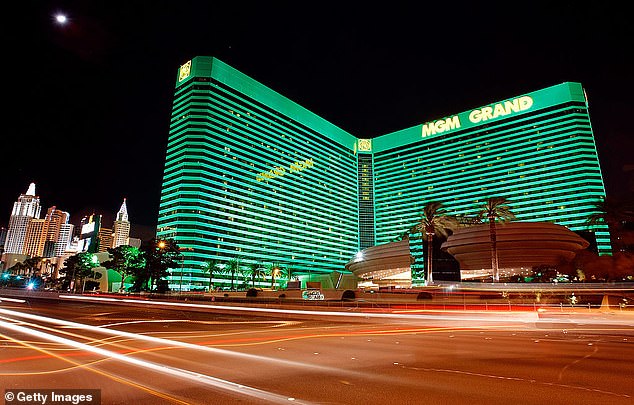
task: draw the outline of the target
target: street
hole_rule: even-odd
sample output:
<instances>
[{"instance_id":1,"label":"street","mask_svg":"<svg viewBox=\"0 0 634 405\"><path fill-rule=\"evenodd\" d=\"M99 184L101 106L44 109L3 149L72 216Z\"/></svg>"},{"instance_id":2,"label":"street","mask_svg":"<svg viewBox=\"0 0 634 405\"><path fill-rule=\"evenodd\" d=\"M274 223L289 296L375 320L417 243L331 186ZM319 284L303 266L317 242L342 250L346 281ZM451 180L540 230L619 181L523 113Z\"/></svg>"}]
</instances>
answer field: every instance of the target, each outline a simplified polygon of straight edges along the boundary
<instances>
[{"instance_id":1,"label":"street","mask_svg":"<svg viewBox=\"0 0 634 405\"><path fill-rule=\"evenodd\" d=\"M196 312L158 306L149 308L84 301L72 302L3 300L0 304L0 380L2 389L65 388L101 389L102 404L250 404L281 403L344 404L542 404L628 404L633 402L634 329L630 320L606 316L581 319L555 314L532 320L523 314L485 317L446 315L439 311L425 318L396 313L388 317L329 315L321 320L314 312L303 318L301 313L236 313Z\"/></svg>"}]
</instances>

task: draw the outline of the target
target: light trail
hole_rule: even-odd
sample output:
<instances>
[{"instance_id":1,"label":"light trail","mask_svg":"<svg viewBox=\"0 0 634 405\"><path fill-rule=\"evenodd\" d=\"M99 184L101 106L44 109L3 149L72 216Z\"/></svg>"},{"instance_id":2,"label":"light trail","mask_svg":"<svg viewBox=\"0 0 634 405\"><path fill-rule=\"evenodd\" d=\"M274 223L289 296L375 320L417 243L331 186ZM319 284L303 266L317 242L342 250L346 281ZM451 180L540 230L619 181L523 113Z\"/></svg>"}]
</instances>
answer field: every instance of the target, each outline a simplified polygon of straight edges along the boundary
<instances>
[{"instance_id":1,"label":"light trail","mask_svg":"<svg viewBox=\"0 0 634 405\"><path fill-rule=\"evenodd\" d=\"M240 312L309 315L313 316L344 317L349 318L407 320L407 321L418 320L436 320L441 319L447 321L471 321L508 322L510 317L513 322L535 323L538 319L537 313L524 311L518 312L502 312L496 311L493 316L487 313L477 316L472 313L468 315L459 315L459 312L452 312L450 316L444 311L442 315L432 314L419 315L386 313L366 312L319 311L313 311L289 309L263 308L236 306L225 306L206 304L178 303L163 301L156 301L129 299L120 299L101 297L93 297L69 295L59 295L60 298L73 300L122 303L138 305L158 306L180 308L178 307L207 309Z\"/></svg>"},{"instance_id":2,"label":"light trail","mask_svg":"<svg viewBox=\"0 0 634 405\"><path fill-rule=\"evenodd\" d=\"M214 377L208 375L174 367L158 364L127 356L107 350L90 346L86 344L58 336L53 335L0 320L0 327L24 334L37 337L46 340L62 343L75 348L97 354L106 357L147 369L159 372L170 376L182 378L197 383L202 384L240 395L256 398L260 401L266 401L274 403L287 403L291 401L301 404L308 404L310 403L266 391Z\"/></svg>"},{"instance_id":3,"label":"light trail","mask_svg":"<svg viewBox=\"0 0 634 405\"><path fill-rule=\"evenodd\" d=\"M52 318L2 309L0 307L0 313L10 316L21 318L29 319L45 323L68 326L88 331L150 342L169 347L177 347L207 352L218 355L236 357L254 361L264 362L268 364L275 363L281 365L331 373L340 370L327 367L268 357L245 353L236 352L179 341L138 334L111 329Z\"/></svg>"},{"instance_id":4,"label":"light trail","mask_svg":"<svg viewBox=\"0 0 634 405\"><path fill-rule=\"evenodd\" d=\"M217 336L213 332L216 328L212 327L208 328L212 333L209 334L208 339L204 339L204 336L199 336L202 338L195 341L196 344L188 347L192 349L208 351L209 348L198 346L204 344L216 345L218 341L225 341L222 343L239 343L236 345L240 346L252 344L273 344L277 341L296 339L316 339L315 345L326 345L331 349L333 340L328 338L338 336L355 338L357 339L365 334L374 334L384 336L388 339L377 339L377 342L388 343L390 342L390 335L395 336L399 334L406 334L415 335L420 333L422 338L424 333L428 333L441 332L447 334L453 332L461 333L462 332L475 334L479 330L495 332L496 331L501 332L509 329L513 330L513 328L526 330L531 323L535 324L535 322L531 322L527 323L523 321L517 321L506 316L503 323L498 322L483 326L474 325L470 327L464 323L460 321L451 328L451 324L443 324L445 327L437 327L433 328L429 327L423 328L422 325L418 325L414 324L410 326L405 324L391 324L387 322L382 322L383 317L367 317L368 314L357 314L369 318L376 318L376 323L372 324L349 326L342 326L350 324L348 322L337 324L341 326L323 332L316 330L312 330L306 333L301 330L305 328L286 328L280 332L279 328L274 334L273 329L266 327L256 327L254 331L250 331L247 333L251 334L258 333L254 336L257 338L259 333L263 334L258 338L262 339L261 343L255 342L246 335L240 336L236 336L239 339L231 339L230 335L224 338ZM572 384L568 385L565 380L559 383L556 381L539 381L541 378L535 378L530 374L519 373L510 372L505 369L497 369L494 367L489 368L485 367L479 372L482 369L470 370L460 370L461 366L457 364L454 370L449 367L443 367L442 360L437 364L430 362L428 366L426 361L422 363L410 357L404 357L407 353L397 353L400 357L395 358L393 363L390 361L389 363L405 370L418 371L418 377L408 380L407 384L403 383L405 385L411 386L412 389L420 389L420 384L424 384L424 381L428 379L437 378L432 375L449 375L454 374L458 378L463 378L460 376L470 377L473 379L480 379L485 384L489 384L485 379L501 381L499 384L508 384L513 382L527 384L530 386L539 386L536 384L541 384L542 389L549 387L561 391L564 389L581 390L583 385L579 382L579 387L575 386L575 382L571 380ZM183 356L188 356L179 359L179 353L171 357L163 356L150 357L148 356L137 356L136 353L120 353L122 356L140 359L151 362L160 366L164 365L168 367L172 366L196 374L202 373L204 375L214 376L211 378L221 378L225 377L224 372L219 370L218 372L224 374L217 374L213 370L215 369L205 367L205 364L210 363L206 360L217 360L212 357L203 356L196 357L197 353L182 353ZM358 365L356 361L349 364L341 364L341 362L337 362L337 367L343 367L352 369L352 371L343 370L339 368L335 369L337 377L343 383L346 381L350 381L352 385L358 385L358 380L343 377L344 375L355 376L359 377L364 384L375 386L383 384L394 384L394 373L379 372L379 366L373 368L363 367L361 370L361 361ZM93 330L92 328L96 328L98 333L109 334L109 337L101 336L106 340L110 339L118 342L125 339L143 339L144 335L129 334L129 336L120 336L120 331L109 329L107 328L115 325L107 325L95 326L80 324L82 323L68 322L64 321L63 328L79 328ZM608 329L593 329L587 327L590 325L579 325L579 323L591 323L595 320L582 316L572 318L568 318L567 315L562 313L562 315L566 315L566 319L561 319L558 317L547 319L541 319L545 322L555 324L568 323L569 327L573 327L571 320L578 323L574 327L575 332L599 330L597 331L606 330ZM618 400L625 398L630 399L627 391L623 392L623 388L610 389L613 388L607 384L604 386L599 385L596 389L585 387L585 391L589 394L591 393L616 395L618 397L611 397ZM131 317L125 317L114 320L112 318L106 319L96 319L91 316L83 316L79 318L75 317L79 322L89 322L96 325L108 322L118 322L118 325L123 325L128 324L127 320L135 323L138 322ZM175 343L180 341L172 341L168 339L183 339L182 336L177 335L178 331L171 331L172 335L164 337L170 347L149 349L148 352L155 350L174 349ZM244 380L240 377L227 377L231 380L235 381L234 385L240 382L244 382L249 385L258 384L253 388L260 389L266 389L264 385L261 386L258 383L250 382L254 380ZM31 316L29 311L22 309L10 308L14 311L9 311L13 315L18 314L18 317ZM318 364L330 364L338 360L329 357L317 357L315 361ZM299 364L299 367L310 370L310 361L306 364L298 363L298 358L289 356L294 353L288 352L281 355L288 355L287 357L294 359L296 364ZM374 346L371 344L362 348L358 344L357 340L351 340L350 344L355 345L352 347L358 347L363 350L373 350ZM296 347L309 348L309 352L316 351L320 352L323 350L310 350L312 343L313 342L296 346L292 344L288 346L285 344L279 346ZM143 373L141 369L138 369L139 375L149 375L149 381L153 379L152 375L155 375L159 380L161 376L158 371L152 374L152 370L148 370L151 374ZM253 359L260 359L269 362L276 362L271 365L273 366L281 364L275 361L275 358L271 359L260 356L253 356ZM405 323L410 317L399 314L395 314L391 316L395 319L403 319ZM427 324L433 324L428 319L441 319L440 313L432 317L426 316ZM301 311L291 310L295 313L307 314L309 317L315 312L311 311ZM300 394L297 396L302 397L308 400L315 399L307 394ZM194 305L198 308L211 308L207 305L199 305L187 303L187 306ZM286 390L283 388L272 388L270 391L278 393L281 389L283 394ZM250 397L247 399L243 399L243 401L251 403L256 401L256 397ZM448 319L453 320L461 318L460 314L457 318L454 314L449 314ZM156 310L160 308L155 306L154 309L147 309L153 316L155 312L161 312ZM111 361L109 356L97 360L97 362ZM257 370L259 366L257 364L245 367L249 369ZM138 333L146 333L144 328L140 328L134 327L132 330L142 331ZM117 359L111 359L114 363L111 367L123 367L124 365L117 366ZM215 342L200 342L203 340L211 340L213 339L219 339ZM88 311L99 311L98 305ZM42 321L51 323L51 319L47 318L43 318ZM377 346L381 348L381 355L388 355L382 351L385 346ZM553 353L553 349L549 347L545 353ZM567 369L565 366L560 373L560 378ZM340 312L323 311L325 313L340 314ZM360 355L366 352L354 354L353 360ZM289 368L288 373L297 373L297 371ZM292 391L288 394L297 394L297 392L306 392L304 391ZM611 320L610 324L621 322L617 320ZM148 303L135 301L141 306ZM417 341L409 339L409 345L414 343ZM53 323L61 325L59 320L54 320ZM170 313L166 310L170 309L168 305L165 305L166 313ZM85 334L94 337L100 337L90 333ZM620 319L626 319L626 322L630 320L625 317L617 317ZM240 335L247 332L235 332L238 335ZM196 325L192 328L204 330L205 328L197 328ZM492 349L493 356L495 356L495 349ZM522 389L530 390L530 388L519 387ZM280 369L282 373L286 373L286 370ZM254 375L248 377L258 378L258 376ZM214 307L225 309L225 307L219 306ZM204 385L201 385L201 388L204 393ZM352 322L354 322L354 319L346 318ZM139 347L140 345L132 343L132 345ZM283 402L287 402L291 399L287 398ZM266 337L269 332L268 341L263 340L268 338ZM553 340L553 342L559 342L562 340ZM89 342L89 345L94 345L94 342ZM139 349L138 353L143 353L143 351ZM413 364L406 364L412 360ZM189 384L185 387L193 386L193 384ZM25 317L21 322L28 320ZM597 328L601 327L603 325L596 325ZM337 341L334 341L334 345L337 346ZM490 340L491 338L486 337L485 340ZM236 355L236 353L227 354L230 355ZM385 358L381 358L381 362L385 360ZM327 370L324 366L321 370ZM457 327L462 325L461 324L467 327ZM155 332L158 333L169 333L167 332ZM581 327L584 329L577 329L577 327ZM75 332L82 334L79 330ZM384 365L380 367L383 371ZM153 308L146 304L146 308L148 307ZM157 322L155 319L150 322ZM193 321L194 324L200 321ZM189 333L186 330L183 334ZM22 314L23 310L27 314ZM197 331L197 333L202 333L202 331ZM402 340L398 338L392 340ZM521 343L519 349L522 350ZM103 349L113 349L107 347ZM278 348L278 350L286 350L284 349ZM222 358L218 360L222 363ZM134 373L134 368L130 371ZM317 376L315 378L319 379L321 377ZM313 319L318 319L317 317L313 317ZM173 329L182 329L181 327ZM323 338L324 340L319 340L319 338ZM331 378L331 376L327 376L326 378ZM559 329L558 325L555 329ZM622 331L616 329L614 331ZM451 338L455 336L447 336ZM369 338L367 342L371 342ZM596 350L596 346L592 348ZM430 373L426 375L424 372ZM594 384L590 384L587 386L591 386ZM512 388L516 388L515 384ZM585 395L582 391L581 395ZM268 375L263 377L268 378ZM476 385L479 382L475 381ZM150 329L157 329L151 327ZM239 315L237 312L235 315ZM498 315L492 315L496 317ZM564 329L564 335L566 332ZM149 347L151 345L145 345ZM198 353L201 355L204 353ZM132 381L136 381L133 378ZM619 393L620 390L623 393ZM601 401L597 401L598 404ZM509 315L505 313L504 315ZM428 367L423 367L424 365ZM195 379L195 377L190 378Z\"/></svg>"},{"instance_id":5,"label":"light trail","mask_svg":"<svg viewBox=\"0 0 634 405\"><path fill-rule=\"evenodd\" d=\"M258 313L307 315L325 317L341 317L365 319L387 319L399 321L419 321L440 320L448 322L491 322L495 323L504 322L524 323L529 326L558 321L612 325L619 324L634 328L634 314L623 314L633 316L625 316L618 319L587 319L588 314L580 313L541 312L527 311L488 311L476 314L472 311L453 311L449 312L440 310L428 311L424 314L401 313L396 311L389 313L361 312L322 311L248 307L240 306L227 306L185 303L178 303L163 301L151 301L131 299L120 299L100 297L93 297L66 295L60 295L60 298L69 298L74 300L97 301L141 305L171 307L184 307L202 309L216 309L226 311ZM560 315L566 315L566 319L558 318ZM552 319L549 315L553 315Z\"/></svg>"},{"instance_id":6,"label":"light trail","mask_svg":"<svg viewBox=\"0 0 634 405\"><path fill-rule=\"evenodd\" d=\"M105 328L108 327L135 324L158 323L186 323L210 325L222 325L227 324L227 322L215 321L200 321L184 319L160 319L158 320L140 320L126 321L102 325L100 326ZM235 322L231 322L231 324L273 324L273 327L278 327L295 324L298 322L290 321L237 321Z\"/></svg>"},{"instance_id":7,"label":"light trail","mask_svg":"<svg viewBox=\"0 0 634 405\"><path fill-rule=\"evenodd\" d=\"M48 374L56 372L65 372L76 369L86 369L97 374L104 376L112 380L141 390L155 396L166 399L172 402L187 405L189 404L173 397L140 384L133 382L94 368L90 366L103 360L93 362L88 364L88 365L76 362L31 344L18 340L6 335L0 334L0 336L15 343L43 354L63 361L72 364L73 366L54 371L34 373L26 373L14 374L2 373L0 375L11 376L19 375L20 376L28 375L30 376Z\"/></svg>"},{"instance_id":8,"label":"light trail","mask_svg":"<svg viewBox=\"0 0 634 405\"><path fill-rule=\"evenodd\" d=\"M244 338L239 338L201 342L201 344L212 344L215 346L228 346L232 347L241 346L251 346L289 341L308 339L314 339L344 337L354 338L354 337L377 336L390 336L409 335L439 333L446 333L475 332L485 330L495 332L513 330L517 330L517 327L513 325L506 325L504 326L474 327L475 328L464 327L460 328L450 327L403 328L391 329L367 330L363 330L352 332L335 332L291 335L278 337L274 339L268 339L264 337Z\"/></svg>"},{"instance_id":9,"label":"light trail","mask_svg":"<svg viewBox=\"0 0 634 405\"><path fill-rule=\"evenodd\" d=\"M0 302L7 301L5 302L21 303L25 303L26 301L22 299L16 299L4 297L0 297Z\"/></svg>"}]
</instances>

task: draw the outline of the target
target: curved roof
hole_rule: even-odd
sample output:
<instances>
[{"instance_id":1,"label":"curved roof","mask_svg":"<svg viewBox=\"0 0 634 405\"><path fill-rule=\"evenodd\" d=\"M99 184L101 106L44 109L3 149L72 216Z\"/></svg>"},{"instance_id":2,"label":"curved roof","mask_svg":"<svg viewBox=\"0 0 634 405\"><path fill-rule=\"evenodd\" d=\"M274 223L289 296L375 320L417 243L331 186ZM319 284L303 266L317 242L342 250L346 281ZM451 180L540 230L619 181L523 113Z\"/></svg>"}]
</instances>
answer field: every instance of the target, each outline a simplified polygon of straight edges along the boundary
<instances>
[{"instance_id":1,"label":"curved roof","mask_svg":"<svg viewBox=\"0 0 634 405\"><path fill-rule=\"evenodd\" d=\"M367 248L360 252L351 260L345 266L346 270L352 271L355 276L363 278L383 278L403 273L410 270L410 265L414 262L414 257L410 254L409 239L396 242L392 242Z\"/></svg>"},{"instance_id":2,"label":"curved roof","mask_svg":"<svg viewBox=\"0 0 634 405\"><path fill-rule=\"evenodd\" d=\"M543 264L554 265L564 260L571 260L579 250L586 249L590 243L562 225L544 222L511 222L506 224L496 223L497 250L500 269L505 268L529 268ZM489 224L483 224L457 229L441 247L454 256L459 263L461 271L491 269L491 248Z\"/></svg>"}]
</instances>

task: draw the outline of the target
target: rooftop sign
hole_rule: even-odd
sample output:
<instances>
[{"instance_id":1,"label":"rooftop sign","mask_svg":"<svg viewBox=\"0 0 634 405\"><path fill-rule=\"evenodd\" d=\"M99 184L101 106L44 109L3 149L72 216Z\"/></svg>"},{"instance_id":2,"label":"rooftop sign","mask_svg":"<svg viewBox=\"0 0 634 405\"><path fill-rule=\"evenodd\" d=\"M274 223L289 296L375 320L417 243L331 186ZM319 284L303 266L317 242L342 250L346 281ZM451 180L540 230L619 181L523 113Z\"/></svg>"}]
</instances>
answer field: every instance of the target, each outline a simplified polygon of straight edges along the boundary
<instances>
[{"instance_id":1,"label":"rooftop sign","mask_svg":"<svg viewBox=\"0 0 634 405\"><path fill-rule=\"evenodd\" d=\"M581 83L571 82L566 82L560 84L517 96L459 113L448 116L377 137L372 139L372 152L377 153L415 143L436 135L450 135L454 132L468 130L507 118L519 118L524 114L533 112L572 101L585 103L586 99Z\"/></svg>"},{"instance_id":2,"label":"rooftop sign","mask_svg":"<svg viewBox=\"0 0 634 405\"><path fill-rule=\"evenodd\" d=\"M510 115L523 111L529 110L533 105L533 99L529 96L523 96L514 99L472 110L468 114L468 119L471 123L476 124L493 119ZM439 120L423 124L422 129L422 136L424 137L441 133L461 128L461 115L464 117L467 113L463 113L449 118Z\"/></svg>"}]
</instances>

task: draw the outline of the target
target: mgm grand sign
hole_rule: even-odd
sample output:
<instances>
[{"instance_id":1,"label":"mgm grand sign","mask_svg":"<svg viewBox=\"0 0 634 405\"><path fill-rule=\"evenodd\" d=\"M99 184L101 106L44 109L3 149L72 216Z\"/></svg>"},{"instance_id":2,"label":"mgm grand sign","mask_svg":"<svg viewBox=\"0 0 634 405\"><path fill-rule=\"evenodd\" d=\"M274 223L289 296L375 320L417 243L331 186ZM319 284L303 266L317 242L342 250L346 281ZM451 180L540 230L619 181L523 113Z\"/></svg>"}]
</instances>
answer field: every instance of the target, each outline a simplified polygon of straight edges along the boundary
<instances>
[{"instance_id":1,"label":"mgm grand sign","mask_svg":"<svg viewBox=\"0 0 634 405\"><path fill-rule=\"evenodd\" d=\"M469 112L467 116L469 121L473 124L478 124L489 120L507 116L530 109L533 105L533 99L528 96L523 96L517 98L476 109ZM427 123L422 126L422 137L438 134L452 130L461 128L461 119L460 115L466 115L465 113Z\"/></svg>"}]
</instances>

